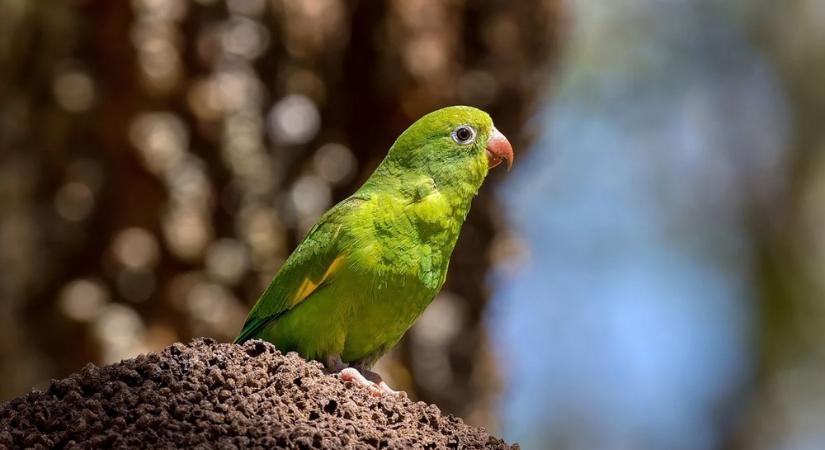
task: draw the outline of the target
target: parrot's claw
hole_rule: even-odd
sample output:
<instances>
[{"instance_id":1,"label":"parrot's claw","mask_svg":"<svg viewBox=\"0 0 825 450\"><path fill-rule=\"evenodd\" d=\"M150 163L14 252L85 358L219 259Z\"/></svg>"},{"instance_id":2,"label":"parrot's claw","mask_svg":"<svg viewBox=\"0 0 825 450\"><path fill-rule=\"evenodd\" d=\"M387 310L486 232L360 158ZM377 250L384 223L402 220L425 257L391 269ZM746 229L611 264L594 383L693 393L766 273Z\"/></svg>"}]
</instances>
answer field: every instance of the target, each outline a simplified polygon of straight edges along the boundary
<instances>
[{"instance_id":1,"label":"parrot's claw","mask_svg":"<svg viewBox=\"0 0 825 450\"><path fill-rule=\"evenodd\" d=\"M399 390L395 390L389 387L385 382L381 381L378 385L379 389L383 394L402 398L407 396L406 392Z\"/></svg>"},{"instance_id":2,"label":"parrot's claw","mask_svg":"<svg viewBox=\"0 0 825 450\"><path fill-rule=\"evenodd\" d=\"M373 396L389 395L394 396L406 396L405 392L391 389L381 378L378 374L368 371L364 371L366 376L353 367L349 367L342 369L339 373L340 379L343 381L350 381L356 384L364 386L368 388Z\"/></svg>"}]
</instances>

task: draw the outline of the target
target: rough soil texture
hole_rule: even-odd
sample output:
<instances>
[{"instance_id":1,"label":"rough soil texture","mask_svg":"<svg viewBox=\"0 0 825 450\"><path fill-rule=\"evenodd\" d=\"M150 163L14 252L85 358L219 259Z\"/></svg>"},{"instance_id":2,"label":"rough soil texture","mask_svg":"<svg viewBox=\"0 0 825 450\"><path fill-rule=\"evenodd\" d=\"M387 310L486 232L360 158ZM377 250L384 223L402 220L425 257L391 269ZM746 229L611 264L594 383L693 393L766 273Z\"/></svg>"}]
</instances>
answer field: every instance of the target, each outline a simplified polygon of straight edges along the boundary
<instances>
[{"instance_id":1,"label":"rough soil texture","mask_svg":"<svg viewBox=\"0 0 825 450\"><path fill-rule=\"evenodd\" d=\"M514 448L480 429L468 426L456 417L442 415L437 407L403 398L373 397L366 388L341 381L336 376L325 374L320 364L305 361L294 353L283 355L270 344L253 340L242 345L220 344L208 339L198 339L187 345L176 343L157 354L148 354L103 368L90 365L68 378L53 381L46 392L37 391L0 405L0 448L174 448L191 447L214 448L365 449L403 448L436 449Z\"/></svg>"}]
</instances>

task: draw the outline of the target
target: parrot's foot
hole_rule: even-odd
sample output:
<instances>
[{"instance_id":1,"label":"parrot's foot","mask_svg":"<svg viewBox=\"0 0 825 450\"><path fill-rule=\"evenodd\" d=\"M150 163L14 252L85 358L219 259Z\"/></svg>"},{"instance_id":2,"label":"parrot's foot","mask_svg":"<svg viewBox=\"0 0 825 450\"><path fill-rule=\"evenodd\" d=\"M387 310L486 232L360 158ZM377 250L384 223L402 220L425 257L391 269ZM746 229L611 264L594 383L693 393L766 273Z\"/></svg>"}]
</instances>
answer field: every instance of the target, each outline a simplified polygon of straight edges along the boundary
<instances>
[{"instance_id":1,"label":"parrot's foot","mask_svg":"<svg viewBox=\"0 0 825 450\"><path fill-rule=\"evenodd\" d=\"M407 395L402 391L397 391L390 388L381 378L377 373L366 370L363 371L363 374L353 367L349 367L342 369L339 373L341 381L350 381L368 388L373 396L378 396L385 395L400 396Z\"/></svg>"}]
</instances>

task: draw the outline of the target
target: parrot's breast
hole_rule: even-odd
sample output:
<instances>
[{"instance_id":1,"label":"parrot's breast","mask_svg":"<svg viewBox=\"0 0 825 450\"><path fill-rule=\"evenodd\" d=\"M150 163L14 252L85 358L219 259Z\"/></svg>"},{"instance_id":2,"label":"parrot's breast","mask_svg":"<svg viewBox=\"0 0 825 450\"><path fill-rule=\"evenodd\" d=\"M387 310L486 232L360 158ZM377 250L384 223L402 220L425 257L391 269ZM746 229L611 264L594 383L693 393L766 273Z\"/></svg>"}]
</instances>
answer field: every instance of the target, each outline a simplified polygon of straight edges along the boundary
<instances>
[{"instance_id":1,"label":"parrot's breast","mask_svg":"<svg viewBox=\"0 0 825 450\"><path fill-rule=\"evenodd\" d=\"M363 244L352 247L352 272L365 275L363 288L353 302L352 321L348 328L342 359L346 362L363 361L370 363L397 342L431 302L445 281L449 263L469 202L456 202L439 192L435 191L420 196L416 202L383 202L381 209L370 218L372 237Z\"/></svg>"}]
</instances>

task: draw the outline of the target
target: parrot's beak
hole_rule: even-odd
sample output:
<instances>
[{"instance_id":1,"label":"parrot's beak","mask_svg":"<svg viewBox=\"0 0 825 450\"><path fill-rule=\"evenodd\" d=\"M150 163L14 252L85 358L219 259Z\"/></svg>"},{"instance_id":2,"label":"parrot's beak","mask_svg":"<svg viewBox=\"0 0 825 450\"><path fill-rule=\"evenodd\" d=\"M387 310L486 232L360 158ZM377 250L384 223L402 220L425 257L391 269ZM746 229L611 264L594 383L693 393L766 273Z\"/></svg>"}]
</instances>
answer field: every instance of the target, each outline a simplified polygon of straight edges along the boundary
<instances>
[{"instance_id":1,"label":"parrot's beak","mask_svg":"<svg viewBox=\"0 0 825 450\"><path fill-rule=\"evenodd\" d=\"M507 160L507 169L510 170L513 160L513 153L512 146L504 135L494 127L493 127L488 139L486 148L486 152L488 160L488 167L492 168L500 164L503 160Z\"/></svg>"}]
</instances>

